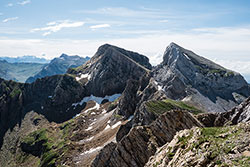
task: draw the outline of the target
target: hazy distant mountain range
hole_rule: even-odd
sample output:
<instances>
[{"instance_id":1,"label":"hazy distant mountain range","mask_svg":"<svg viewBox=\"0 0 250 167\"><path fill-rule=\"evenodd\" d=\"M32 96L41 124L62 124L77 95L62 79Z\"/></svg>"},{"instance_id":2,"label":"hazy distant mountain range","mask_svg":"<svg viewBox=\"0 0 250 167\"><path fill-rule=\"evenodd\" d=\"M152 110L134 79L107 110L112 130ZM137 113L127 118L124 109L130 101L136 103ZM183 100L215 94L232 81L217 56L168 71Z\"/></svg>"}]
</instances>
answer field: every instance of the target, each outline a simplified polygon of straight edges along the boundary
<instances>
[{"instance_id":1,"label":"hazy distant mountain range","mask_svg":"<svg viewBox=\"0 0 250 167\"><path fill-rule=\"evenodd\" d=\"M50 61L50 63L45 65L40 72L39 72L35 75L28 78L26 81L28 83L34 82L37 78L42 78L48 76L56 75L59 74L63 74L67 72L68 68L72 68L77 67L83 64L90 59L89 57L83 58L79 56L69 56L65 54L63 54L58 58L54 58L54 59Z\"/></svg>"},{"instance_id":2,"label":"hazy distant mountain range","mask_svg":"<svg viewBox=\"0 0 250 167\"><path fill-rule=\"evenodd\" d=\"M43 58L41 58L33 56L23 56L19 57L0 57L0 60L5 60L10 63L36 63L45 64L50 62L50 60Z\"/></svg>"},{"instance_id":3,"label":"hazy distant mountain range","mask_svg":"<svg viewBox=\"0 0 250 167\"><path fill-rule=\"evenodd\" d=\"M24 56L15 58L9 57L0 57L0 78L2 78L8 80L12 80L20 82L32 82L38 78L40 78L53 75L66 73L67 69L69 68L76 67L80 65L85 63L86 61L90 59L89 57L83 58L79 56L69 56L65 54L62 54L60 58L55 58L51 61L43 58L39 58L34 56Z\"/></svg>"},{"instance_id":4,"label":"hazy distant mountain range","mask_svg":"<svg viewBox=\"0 0 250 167\"><path fill-rule=\"evenodd\" d=\"M5 60L0 60L0 78L2 78L8 80L12 80L20 82L25 82L28 77L33 76L39 72L43 68L44 64L34 63L10 63Z\"/></svg>"}]
</instances>

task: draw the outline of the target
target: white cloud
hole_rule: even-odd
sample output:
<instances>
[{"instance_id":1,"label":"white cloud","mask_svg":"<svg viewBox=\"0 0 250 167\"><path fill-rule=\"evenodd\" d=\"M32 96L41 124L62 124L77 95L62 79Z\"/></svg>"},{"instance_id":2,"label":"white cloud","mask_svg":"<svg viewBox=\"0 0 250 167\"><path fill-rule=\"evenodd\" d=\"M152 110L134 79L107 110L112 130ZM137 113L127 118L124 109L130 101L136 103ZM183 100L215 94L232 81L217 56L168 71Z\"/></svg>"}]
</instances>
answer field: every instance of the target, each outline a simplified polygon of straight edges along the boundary
<instances>
[{"instance_id":1,"label":"white cloud","mask_svg":"<svg viewBox=\"0 0 250 167\"><path fill-rule=\"evenodd\" d=\"M238 60L231 61L233 60L216 60L217 63L229 69L239 72L244 75L249 75L250 73L250 60L246 61Z\"/></svg>"},{"instance_id":2,"label":"white cloud","mask_svg":"<svg viewBox=\"0 0 250 167\"><path fill-rule=\"evenodd\" d=\"M12 18L7 18L2 21L4 23L8 23L6 22L17 20L19 18L17 17L10 17Z\"/></svg>"},{"instance_id":3,"label":"white cloud","mask_svg":"<svg viewBox=\"0 0 250 167\"><path fill-rule=\"evenodd\" d=\"M4 15L2 14L4 13L0 13L0 16Z\"/></svg>"},{"instance_id":4,"label":"white cloud","mask_svg":"<svg viewBox=\"0 0 250 167\"><path fill-rule=\"evenodd\" d=\"M72 40L62 39L58 40L48 39L50 40L44 39L8 39L0 38L0 55L8 56L13 57L25 55L30 54L28 55L33 55L41 57L47 56L45 57L49 59L60 56L62 53L66 53L70 55L88 56L92 56L96 50L98 46L99 46L104 43L102 42L92 42L85 40Z\"/></svg>"},{"instance_id":5,"label":"white cloud","mask_svg":"<svg viewBox=\"0 0 250 167\"><path fill-rule=\"evenodd\" d=\"M100 24L98 25L89 26L91 27L89 28L94 30L95 29L105 28L112 27L108 24Z\"/></svg>"},{"instance_id":6,"label":"white cloud","mask_svg":"<svg viewBox=\"0 0 250 167\"><path fill-rule=\"evenodd\" d=\"M159 10L149 10L145 8L142 8L135 10L123 7L104 7L106 8L101 8L94 10L88 10L80 11L76 11L76 13L85 13L92 14L107 15L111 16L126 17L131 17L148 18L164 18L169 15L167 12Z\"/></svg>"},{"instance_id":7,"label":"white cloud","mask_svg":"<svg viewBox=\"0 0 250 167\"><path fill-rule=\"evenodd\" d=\"M170 21L168 20L161 20L158 22L162 23L166 23Z\"/></svg>"},{"instance_id":8,"label":"white cloud","mask_svg":"<svg viewBox=\"0 0 250 167\"><path fill-rule=\"evenodd\" d=\"M9 3L5 6L10 7L14 6L13 5L13 3Z\"/></svg>"},{"instance_id":9,"label":"white cloud","mask_svg":"<svg viewBox=\"0 0 250 167\"><path fill-rule=\"evenodd\" d=\"M106 39L90 40L69 40L65 39L51 40L22 40L0 39L0 55L11 56L27 55L27 54L39 56L45 53L48 59L58 56L62 53L75 54L82 56L93 56L99 46L105 43L109 43L123 48L141 53L149 57L151 63L154 65L161 63L163 54L165 49L170 42L175 42L183 47L193 51L198 54L216 62L226 67L226 68L234 70L241 73L246 76L250 76L250 27L246 26L247 27L229 27L210 29L212 28L205 28L201 30L192 30L188 32L182 32L180 33L168 31L154 31L142 35L138 37L137 35L130 38L121 38L105 40ZM59 24L49 23L54 26ZM48 29L46 32L49 33Z\"/></svg>"},{"instance_id":10,"label":"white cloud","mask_svg":"<svg viewBox=\"0 0 250 167\"><path fill-rule=\"evenodd\" d=\"M25 1L18 2L18 4L23 6L24 5L31 3L31 1L29 0L23 0Z\"/></svg>"},{"instance_id":11,"label":"white cloud","mask_svg":"<svg viewBox=\"0 0 250 167\"><path fill-rule=\"evenodd\" d=\"M64 20L62 21L50 22L46 24L47 26L48 27L36 28L31 30L31 32L44 31L43 36L46 36L54 32L57 32L65 28L73 28L80 27L84 25L84 22L79 21L77 22L73 22L68 20Z\"/></svg>"}]
</instances>

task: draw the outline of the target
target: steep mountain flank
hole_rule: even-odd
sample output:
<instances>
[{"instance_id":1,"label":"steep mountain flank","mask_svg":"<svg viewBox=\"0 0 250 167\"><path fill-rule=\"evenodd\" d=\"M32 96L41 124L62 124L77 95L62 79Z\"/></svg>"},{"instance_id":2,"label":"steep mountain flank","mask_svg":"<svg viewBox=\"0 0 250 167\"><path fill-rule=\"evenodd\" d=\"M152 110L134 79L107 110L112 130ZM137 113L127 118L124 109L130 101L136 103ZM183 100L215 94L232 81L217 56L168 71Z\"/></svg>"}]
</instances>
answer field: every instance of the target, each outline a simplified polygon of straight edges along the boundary
<instances>
[{"instance_id":1,"label":"steep mountain flank","mask_svg":"<svg viewBox=\"0 0 250 167\"><path fill-rule=\"evenodd\" d=\"M146 57L133 52L126 51L110 45L105 45L100 47L94 57L86 64L78 68L69 70L69 74L61 75L57 75L36 80L36 81L30 84L22 84L10 81L0 80L1 89L0 94L1 113L0 111L1 125L0 144L2 146L2 140L6 131L10 128L13 128L17 123L21 124L22 120L27 112L34 111L45 116L46 119L59 123L67 121L80 112L86 107L86 102L92 99L102 99L106 101L119 97L119 93L123 92L126 86L127 81L131 79L138 80L150 71L145 67L152 68ZM82 76L88 73L90 77L86 78Z\"/></svg>"},{"instance_id":2,"label":"steep mountain flank","mask_svg":"<svg viewBox=\"0 0 250 167\"><path fill-rule=\"evenodd\" d=\"M99 48L96 54L84 65L74 69L70 69L68 73L77 75L76 79L80 81L85 83L87 90L87 94L92 94L96 96L100 96L111 95L117 93L122 93L126 86L126 82L130 79L138 80L144 75L150 71L151 67L150 63L148 58L144 56L137 53L131 52L111 45L105 44Z\"/></svg>"},{"instance_id":3,"label":"steep mountain flank","mask_svg":"<svg viewBox=\"0 0 250 167\"><path fill-rule=\"evenodd\" d=\"M111 143L102 149L99 154L93 162L91 166L94 167L106 167L104 166L113 167L121 166L128 167L132 166L135 167L143 167L148 160L151 155L154 155L158 147L172 140L173 137L177 131L184 129L188 129L194 126L202 127L202 126L192 115L185 111L177 110L168 111L164 114L160 115L154 122L149 125L143 126L137 126L132 128L129 133L125 136L117 143ZM162 109L158 108L159 112Z\"/></svg>"},{"instance_id":4,"label":"steep mountain flank","mask_svg":"<svg viewBox=\"0 0 250 167\"><path fill-rule=\"evenodd\" d=\"M240 74L226 69L220 66L209 60L199 56L192 52L181 47L174 43L171 43L167 48L164 54L163 62L159 65L153 70L155 81L161 86L165 93L169 98L183 100L188 101L192 104L197 106L205 111L209 111L220 112L229 110L237 104L241 103L243 99L249 96L250 92L248 84Z\"/></svg>"},{"instance_id":5,"label":"steep mountain flank","mask_svg":"<svg viewBox=\"0 0 250 167\"><path fill-rule=\"evenodd\" d=\"M49 121L62 122L72 118L75 114L79 113L83 105L76 108L73 108L71 104L76 100L80 100L83 95L84 97L84 89L79 82L75 81L74 77L67 75L62 75L60 76L56 76L40 79L35 82L31 84L24 84L18 83L11 81L0 80L0 119L1 130L0 137L0 146L2 143L2 139L4 134L7 130L13 128L17 124L21 124L23 118L27 112L34 111L43 114ZM71 99L73 95L75 98Z\"/></svg>"},{"instance_id":6,"label":"steep mountain flank","mask_svg":"<svg viewBox=\"0 0 250 167\"><path fill-rule=\"evenodd\" d=\"M89 57L83 58L79 56L69 56L65 54L63 54L58 58L54 58L54 59L50 61L50 63L45 65L41 70L34 75L30 76L26 81L26 83L31 83L35 81L36 79L41 78L48 76L56 75L61 74L65 74L69 68L77 67L83 64L90 59Z\"/></svg>"}]
</instances>

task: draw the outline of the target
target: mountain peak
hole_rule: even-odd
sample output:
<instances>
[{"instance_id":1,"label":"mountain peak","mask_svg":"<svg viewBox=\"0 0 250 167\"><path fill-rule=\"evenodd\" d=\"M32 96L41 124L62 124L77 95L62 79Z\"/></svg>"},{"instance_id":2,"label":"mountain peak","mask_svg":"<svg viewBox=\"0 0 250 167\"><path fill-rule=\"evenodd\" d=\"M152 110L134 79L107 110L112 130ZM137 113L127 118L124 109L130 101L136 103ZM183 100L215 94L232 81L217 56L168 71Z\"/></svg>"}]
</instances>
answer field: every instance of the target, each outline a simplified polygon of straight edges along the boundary
<instances>
[{"instance_id":1,"label":"mountain peak","mask_svg":"<svg viewBox=\"0 0 250 167\"><path fill-rule=\"evenodd\" d=\"M111 48L119 48L109 44L103 44L105 45L101 45L98 49L95 55L96 57L98 55L99 56L103 54L105 53L103 52L105 52Z\"/></svg>"},{"instance_id":2,"label":"mountain peak","mask_svg":"<svg viewBox=\"0 0 250 167\"><path fill-rule=\"evenodd\" d=\"M245 98L249 96L248 85L247 83L241 75L237 73L227 69L219 65L212 61L198 55L193 52L182 47L172 42L166 49L163 57L163 61L160 65L155 68L155 76L156 80L164 84L164 89L167 93L170 98L181 99L189 94L187 92L189 84L200 93L204 96L208 98L211 102L216 103L219 96L222 99L234 101L238 101L232 93L242 94ZM223 106L224 109L218 108L212 110L220 111L224 111L231 108L228 105ZM211 111L211 107L209 104L207 110Z\"/></svg>"},{"instance_id":3,"label":"mountain peak","mask_svg":"<svg viewBox=\"0 0 250 167\"><path fill-rule=\"evenodd\" d=\"M62 54L60 57L61 58L65 58L69 57L67 54L63 53Z\"/></svg>"},{"instance_id":4,"label":"mountain peak","mask_svg":"<svg viewBox=\"0 0 250 167\"><path fill-rule=\"evenodd\" d=\"M169 47L176 48L180 48L182 47L177 44L173 42L172 41L169 45Z\"/></svg>"},{"instance_id":5,"label":"mountain peak","mask_svg":"<svg viewBox=\"0 0 250 167\"><path fill-rule=\"evenodd\" d=\"M152 69L152 67L150 63L149 64L149 59L145 56L135 52L129 51L119 47L113 45L107 44L103 44L105 45L100 46L97 51L95 55L94 55L92 59L95 59L100 57L101 56L105 56L109 57L116 56L121 57L119 56L124 56L129 59L143 66L148 69Z\"/></svg>"},{"instance_id":6,"label":"mountain peak","mask_svg":"<svg viewBox=\"0 0 250 167\"><path fill-rule=\"evenodd\" d=\"M200 66L203 68L209 69L211 70L215 70L230 71L208 59L200 56L191 51L184 48L173 42L166 48L166 49L164 53L163 60L162 64L171 66L175 64L175 65L179 64L178 67L179 68L181 67L180 64L190 64L187 66Z\"/></svg>"}]
</instances>

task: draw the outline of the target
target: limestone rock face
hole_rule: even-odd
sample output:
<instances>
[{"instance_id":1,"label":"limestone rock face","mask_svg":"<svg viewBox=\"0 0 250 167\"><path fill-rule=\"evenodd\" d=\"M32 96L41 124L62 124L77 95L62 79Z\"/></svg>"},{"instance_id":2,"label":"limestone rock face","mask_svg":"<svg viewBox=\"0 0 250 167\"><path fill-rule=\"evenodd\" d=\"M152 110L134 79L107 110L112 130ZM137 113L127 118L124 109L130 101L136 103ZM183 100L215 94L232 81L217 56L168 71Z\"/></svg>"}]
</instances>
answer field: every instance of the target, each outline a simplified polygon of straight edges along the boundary
<instances>
[{"instance_id":1,"label":"limestone rock face","mask_svg":"<svg viewBox=\"0 0 250 167\"><path fill-rule=\"evenodd\" d=\"M250 121L250 98L247 99L238 106L234 107L230 112L229 110L230 115L230 119L233 124L239 123L242 122L246 122Z\"/></svg>"},{"instance_id":2,"label":"limestone rock face","mask_svg":"<svg viewBox=\"0 0 250 167\"><path fill-rule=\"evenodd\" d=\"M111 95L117 93L122 93L126 86L126 82L130 79L138 80L144 75L150 71L151 67L148 58L144 56L137 53L131 52L111 45L105 44L99 48L95 55L87 63L80 67L74 70L69 70L69 73L76 74L80 77L85 76L80 80L85 81L87 90L87 94L92 94L96 96L100 96Z\"/></svg>"},{"instance_id":3,"label":"limestone rock face","mask_svg":"<svg viewBox=\"0 0 250 167\"><path fill-rule=\"evenodd\" d=\"M246 100L239 105L235 107L231 110L227 112L221 113L206 113L197 115L196 117L200 122L204 124L204 126L210 127L217 126L231 125L235 125L242 122L249 122L250 120L250 98L247 98Z\"/></svg>"},{"instance_id":4,"label":"limestone rock face","mask_svg":"<svg viewBox=\"0 0 250 167\"><path fill-rule=\"evenodd\" d=\"M193 103L202 98L199 96L204 96L204 100L206 101L203 105L204 110L209 111L221 112L229 110L228 106L232 107L241 102L242 102L241 98L237 98L236 94L241 97L248 97L250 93L248 84L240 74L226 69L223 67L209 60L197 55L191 51L185 49L181 47L174 43L171 43L167 48L164 54L163 62L159 65L153 70L155 80L162 86L165 93L169 98L176 99L183 99L189 97ZM209 107L211 102L216 104L212 109ZM192 91L193 88L197 92ZM192 96L198 96L197 98Z\"/></svg>"},{"instance_id":5,"label":"limestone rock face","mask_svg":"<svg viewBox=\"0 0 250 167\"><path fill-rule=\"evenodd\" d=\"M143 167L148 160L150 156L154 155L158 147L159 147L172 140L173 137L177 131L184 129L189 129L195 126L202 127L202 125L189 113L186 111L177 110L173 111L170 111L160 116L153 122L149 125L141 126L136 126L131 129L129 133L120 140L116 145L115 149L110 149L110 147L114 148L113 145L105 148L100 152L100 156L95 157L97 158L92 162L92 167L99 167L110 166L108 167L126 166ZM109 152L108 155L110 155L108 158L103 156L105 152Z\"/></svg>"},{"instance_id":6,"label":"limestone rock face","mask_svg":"<svg viewBox=\"0 0 250 167\"><path fill-rule=\"evenodd\" d=\"M13 147L25 154L34 155L38 160L42 150L47 150L43 146L47 145L50 149L59 151L63 156L56 155L54 161L56 165L82 166L103 167L131 167L156 166L162 164L166 166L205 166L209 163L211 167L218 161L225 162L217 157L218 150L206 151L209 146L219 144L211 142L219 140L226 145L230 142L233 132L226 129L215 128L249 121L250 117L249 108L250 98L228 112L223 112L233 107L250 95L249 86L241 75L226 69L173 43L166 50L162 63L156 67L151 67L148 57L107 44L101 46L93 57L87 62L81 66L69 69L67 74L41 78L30 84L23 84L11 81L0 80L0 147L3 138L7 140L3 144L5 151L12 155L4 158L15 157L16 153L10 153L8 146L10 142ZM29 136L20 142L19 139L21 131L17 131L17 135L12 134L11 129L19 125L26 125L25 130L31 123L33 128L28 132ZM227 151L221 153L226 156L234 153L238 156L243 151L247 155L245 147L240 140L240 148L222 148ZM42 119L48 121L43 128L48 136L44 135L49 142L54 139L53 143L47 144L47 140L40 139L32 131L39 132ZM236 134L241 134L240 128L234 127ZM110 97L115 94L115 99L111 100L103 97ZM207 113L193 115L204 111L214 111ZM201 155L191 151L193 150L205 153ZM69 150L65 149L60 143L65 144ZM30 118L29 113L37 114ZM55 132L61 132L58 137ZM248 134L247 128L243 131ZM214 127L209 129L202 127ZM234 145L238 145L232 139ZM9 134L4 138L5 133Z\"/></svg>"},{"instance_id":7,"label":"limestone rock face","mask_svg":"<svg viewBox=\"0 0 250 167\"><path fill-rule=\"evenodd\" d=\"M250 131L250 123L244 124L241 123L235 126L227 127L194 128L190 129L183 130L177 133L171 142L168 143L159 148L154 156L153 155L144 167L152 167L156 166L161 167L169 167L173 166L178 167L187 167L192 166L196 167L207 166L248 166L250 162L249 157L249 147L250 141L249 137Z\"/></svg>"},{"instance_id":8,"label":"limestone rock face","mask_svg":"<svg viewBox=\"0 0 250 167\"><path fill-rule=\"evenodd\" d=\"M100 47L97 52L90 61L82 66L70 69L67 74L61 75L56 75L42 78L38 78L35 82L22 84L11 81L0 80L0 145L1 147L3 135L9 128L14 127L17 123L21 123L24 116L27 112L34 111L45 116L49 121L53 121L59 123L66 121L72 118L77 114L85 107L86 103L74 106L73 104L80 102L84 97L92 95L103 97L107 95L112 95L118 93L122 93L127 85L127 81L132 80L136 83L145 75L149 73L151 66L148 58L137 53L132 52L107 44ZM62 55L56 62L67 61L70 65L70 57L66 55ZM134 85L136 90L137 90L136 84L129 84L131 89ZM129 105L128 101L129 97L125 97L126 105ZM78 57L72 57L77 60L78 60ZM132 107L129 112L133 111ZM81 63L80 59L77 63Z\"/></svg>"}]
</instances>

